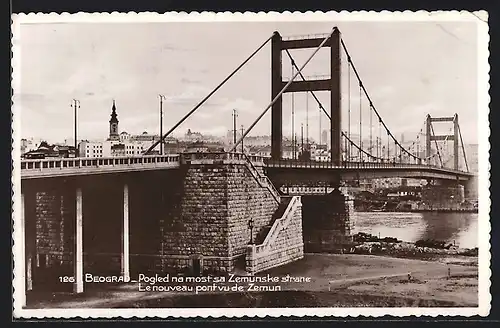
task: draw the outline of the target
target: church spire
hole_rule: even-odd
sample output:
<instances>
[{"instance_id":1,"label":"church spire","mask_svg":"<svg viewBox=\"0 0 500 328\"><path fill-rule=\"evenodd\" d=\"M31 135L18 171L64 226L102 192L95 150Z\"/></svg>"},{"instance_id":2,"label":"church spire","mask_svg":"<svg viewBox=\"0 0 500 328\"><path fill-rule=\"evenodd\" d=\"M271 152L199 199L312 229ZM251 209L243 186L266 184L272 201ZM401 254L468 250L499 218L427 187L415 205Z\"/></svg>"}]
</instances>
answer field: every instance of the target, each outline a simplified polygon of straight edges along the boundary
<instances>
[{"instance_id":1,"label":"church spire","mask_svg":"<svg viewBox=\"0 0 500 328\"><path fill-rule=\"evenodd\" d=\"M113 100L112 111L111 116L110 123L118 123L117 115L116 110L116 106L114 98Z\"/></svg>"},{"instance_id":2,"label":"church spire","mask_svg":"<svg viewBox=\"0 0 500 328\"><path fill-rule=\"evenodd\" d=\"M112 109L111 118L109 122L110 124L110 128L109 139L107 140L119 140L118 127L118 122L119 122L117 118L116 107L115 101L113 98L113 102Z\"/></svg>"}]
</instances>

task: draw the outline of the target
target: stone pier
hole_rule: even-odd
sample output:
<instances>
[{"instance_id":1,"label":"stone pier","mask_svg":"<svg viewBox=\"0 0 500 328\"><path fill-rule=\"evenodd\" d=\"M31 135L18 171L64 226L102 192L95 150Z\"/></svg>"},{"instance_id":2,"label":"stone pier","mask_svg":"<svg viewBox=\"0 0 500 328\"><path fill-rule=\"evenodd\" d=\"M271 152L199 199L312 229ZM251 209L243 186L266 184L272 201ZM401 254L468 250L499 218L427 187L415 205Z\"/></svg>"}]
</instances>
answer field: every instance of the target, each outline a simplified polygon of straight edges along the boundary
<instances>
[{"instance_id":1,"label":"stone pier","mask_svg":"<svg viewBox=\"0 0 500 328\"><path fill-rule=\"evenodd\" d=\"M23 190L25 226L26 249L25 253L26 259L27 280L26 284L27 290L38 290L71 291L73 287L72 283L62 284L58 281L58 276L74 276L74 262L76 214L75 209L76 194L71 183L63 180L57 183L50 181L41 188Z\"/></svg>"},{"instance_id":2,"label":"stone pier","mask_svg":"<svg viewBox=\"0 0 500 328\"><path fill-rule=\"evenodd\" d=\"M244 259L248 245L272 219L273 214L279 206L270 189L258 182L258 175L263 176L262 163L251 164L243 157L230 159L226 158L216 159L214 154L207 159L187 160L183 165L186 171L182 189L183 194L178 212L171 217L171 221L163 227L162 257L164 270L181 271L192 274L233 272L241 262L241 270L245 269Z\"/></svg>"},{"instance_id":3,"label":"stone pier","mask_svg":"<svg viewBox=\"0 0 500 328\"><path fill-rule=\"evenodd\" d=\"M349 196L344 195L338 188L326 195L302 196L303 236L304 234L304 251L316 253L327 252L341 252L344 248L348 247L352 241L351 230L352 225L353 201Z\"/></svg>"},{"instance_id":4,"label":"stone pier","mask_svg":"<svg viewBox=\"0 0 500 328\"><path fill-rule=\"evenodd\" d=\"M423 186L422 191L422 201L424 204L425 208L432 209L454 209L459 208L464 199L464 186L460 185L458 181L438 180L428 180L427 185Z\"/></svg>"},{"instance_id":5,"label":"stone pier","mask_svg":"<svg viewBox=\"0 0 500 328\"><path fill-rule=\"evenodd\" d=\"M479 177L475 176L474 177L465 182L463 186L464 188L464 196L465 200L472 201L477 201L478 199L478 187L479 189L478 182L478 178Z\"/></svg>"}]
</instances>

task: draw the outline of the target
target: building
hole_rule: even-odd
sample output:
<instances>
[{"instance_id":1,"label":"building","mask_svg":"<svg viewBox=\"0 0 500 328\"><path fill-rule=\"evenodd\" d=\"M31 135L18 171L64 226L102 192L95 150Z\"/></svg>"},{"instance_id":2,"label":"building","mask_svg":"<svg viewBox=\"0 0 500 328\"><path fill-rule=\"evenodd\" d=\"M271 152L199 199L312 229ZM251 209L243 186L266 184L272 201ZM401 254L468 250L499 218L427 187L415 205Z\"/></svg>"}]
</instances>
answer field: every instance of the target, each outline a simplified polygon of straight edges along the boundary
<instances>
[{"instance_id":1,"label":"building","mask_svg":"<svg viewBox=\"0 0 500 328\"><path fill-rule=\"evenodd\" d=\"M320 144L329 145L330 142L329 137L329 131L325 129L325 130L322 131L321 136Z\"/></svg>"},{"instance_id":2,"label":"building","mask_svg":"<svg viewBox=\"0 0 500 328\"><path fill-rule=\"evenodd\" d=\"M108 142L94 142L86 140L79 143L79 156L82 157L96 158L101 157L109 157L111 154L110 148L112 143Z\"/></svg>"},{"instance_id":3,"label":"building","mask_svg":"<svg viewBox=\"0 0 500 328\"><path fill-rule=\"evenodd\" d=\"M42 141L40 140L36 140L32 138L28 139L25 138L21 139L21 146L20 144L21 151L21 155L31 151L37 150L40 145Z\"/></svg>"},{"instance_id":4,"label":"building","mask_svg":"<svg viewBox=\"0 0 500 328\"><path fill-rule=\"evenodd\" d=\"M193 142L186 145L185 151L188 152L224 152L224 144L222 143L212 142L196 141L198 142Z\"/></svg>"},{"instance_id":5,"label":"building","mask_svg":"<svg viewBox=\"0 0 500 328\"><path fill-rule=\"evenodd\" d=\"M198 142L203 141L203 136L201 133L192 131L189 128L183 138L184 141L191 142Z\"/></svg>"},{"instance_id":6,"label":"building","mask_svg":"<svg viewBox=\"0 0 500 328\"><path fill-rule=\"evenodd\" d=\"M144 144L140 143L134 143L126 142L122 144L125 146L125 156L137 156L142 155L142 154L147 148L145 150Z\"/></svg>"},{"instance_id":7,"label":"building","mask_svg":"<svg viewBox=\"0 0 500 328\"><path fill-rule=\"evenodd\" d=\"M131 142L147 143L152 144L160 139L159 135L153 134L151 134L146 131L139 135L131 135L128 140Z\"/></svg>"},{"instance_id":8,"label":"building","mask_svg":"<svg viewBox=\"0 0 500 328\"><path fill-rule=\"evenodd\" d=\"M130 134L128 134L128 133L124 131L120 133L119 138L120 142L126 142L130 140Z\"/></svg>"},{"instance_id":9,"label":"building","mask_svg":"<svg viewBox=\"0 0 500 328\"><path fill-rule=\"evenodd\" d=\"M50 145L46 142L42 141L37 149L26 152L22 154L22 158L29 159L57 158L66 158L75 157L76 152L74 147L70 146L62 145Z\"/></svg>"},{"instance_id":10,"label":"building","mask_svg":"<svg viewBox=\"0 0 500 328\"><path fill-rule=\"evenodd\" d=\"M111 145L111 155L114 156L121 156L119 157L125 156L126 152L125 145L126 144L121 143L117 144Z\"/></svg>"}]
</instances>

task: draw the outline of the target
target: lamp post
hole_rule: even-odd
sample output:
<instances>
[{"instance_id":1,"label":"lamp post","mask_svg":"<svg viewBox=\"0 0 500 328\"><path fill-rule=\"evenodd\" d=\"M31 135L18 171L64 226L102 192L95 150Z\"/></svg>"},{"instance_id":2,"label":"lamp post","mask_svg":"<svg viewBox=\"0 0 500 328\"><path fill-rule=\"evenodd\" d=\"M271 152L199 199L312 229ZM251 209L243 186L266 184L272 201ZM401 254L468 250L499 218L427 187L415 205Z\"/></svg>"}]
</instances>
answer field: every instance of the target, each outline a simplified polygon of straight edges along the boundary
<instances>
[{"instance_id":1,"label":"lamp post","mask_svg":"<svg viewBox=\"0 0 500 328\"><path fill-rule=\"evenodd\" d=\"M241 148L243 154L244 152L244 139L242 139L241 142ZM245 126L241 125L241 131L243 137L244 131L244 127Z\"/></svg>"},{"instance_id":2,"label":"lamp post","mask_svg":"<svg viewBox=\"0 0 500 328\"><path fill-rule=\"evenodd\" d=\"M252 217L248 222L248 227L250 230L250 240L249 244L253 244L253 235L254 221Z\"/></svg>"},{"instance_id":3,"label":"lamp post","mask_svg":"<svg viewBox=\"0 0 500 328\"><path fill-rule=\"evenodd\" d=\"M72 107L74 108L74 141L75 153L75 157L77 157L77 150L78 146L77 135L77 114L78 110L80 107L80 101L76 99L73 99L73 102L71 106Z\"/></svg>"},{"instance_id":4,"label":"lamp post","mask_svg":"<svg viewBox=\"0 0 500 328\"><path fill-rule=\"evenodd\" d=\"M232 112L233 120L233 145L235 145L237 140L237 130L236 123L237 113L236 109L233 109L233 114Z\"/></svg>"},{"instance_id":5,"label":"lamp post","mask_svg":"<svg viewBox=\"0 0 500 328\"><path fill-rule=\"evenodd\" d=\"M159 97L160 103L159 112L160 110L159 116L160 114L160 128L159 126L160 132L160 155L163 155L163 148L164 144L163 137L163 100L167 98L165 96L160 94Z\"/></svg>"}]
</instances>

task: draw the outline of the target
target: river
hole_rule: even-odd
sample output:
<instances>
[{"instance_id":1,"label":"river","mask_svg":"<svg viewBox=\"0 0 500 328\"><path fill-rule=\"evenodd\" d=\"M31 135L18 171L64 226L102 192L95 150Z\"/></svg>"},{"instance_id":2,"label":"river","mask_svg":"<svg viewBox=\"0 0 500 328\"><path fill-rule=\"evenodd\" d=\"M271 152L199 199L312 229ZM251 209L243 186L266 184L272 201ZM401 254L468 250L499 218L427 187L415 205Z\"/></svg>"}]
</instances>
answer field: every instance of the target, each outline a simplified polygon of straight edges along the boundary
<instances>
[{"instance_id":1,"label":"river","mask_svg":"<svg viewBox=\"0 0 500 328\"><path fill-rule=\"evenodd\" d=\"M473 248L478 246L478 213L434 213L430 212L418 213L371 212L355 212L352 217L354 225L353 233L363 232L382 237L394 237L406 242L414 242L420 239L432 239L454 243L458 246L464 248Z\"/></svg>"}]
</instances>

